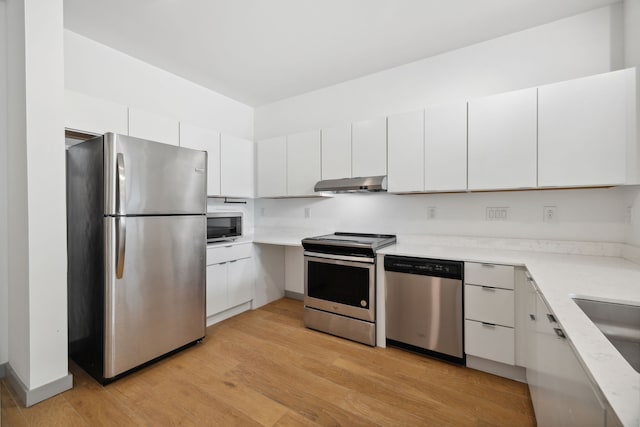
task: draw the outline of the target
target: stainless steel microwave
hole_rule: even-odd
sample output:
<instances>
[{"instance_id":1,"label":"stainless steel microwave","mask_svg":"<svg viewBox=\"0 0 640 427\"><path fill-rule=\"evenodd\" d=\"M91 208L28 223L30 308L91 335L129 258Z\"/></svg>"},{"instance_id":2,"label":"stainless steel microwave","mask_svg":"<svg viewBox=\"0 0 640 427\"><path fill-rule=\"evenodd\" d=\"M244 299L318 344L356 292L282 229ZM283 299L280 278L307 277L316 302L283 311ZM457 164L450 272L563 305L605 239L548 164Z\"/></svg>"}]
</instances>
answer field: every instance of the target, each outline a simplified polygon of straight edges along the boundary
<instances>
[{"instance_id":1,"label":"stainless steel microwave","mask_svg":"<svg viewBox=\"0 0 640 427\"><path fill-rule=\"evenodd\" d=\"M243 226L243 216L241 212L209 212L207 215L207 243L222 241L227 240L232 240L242 236Z\"/></svg>"}]
</instances>

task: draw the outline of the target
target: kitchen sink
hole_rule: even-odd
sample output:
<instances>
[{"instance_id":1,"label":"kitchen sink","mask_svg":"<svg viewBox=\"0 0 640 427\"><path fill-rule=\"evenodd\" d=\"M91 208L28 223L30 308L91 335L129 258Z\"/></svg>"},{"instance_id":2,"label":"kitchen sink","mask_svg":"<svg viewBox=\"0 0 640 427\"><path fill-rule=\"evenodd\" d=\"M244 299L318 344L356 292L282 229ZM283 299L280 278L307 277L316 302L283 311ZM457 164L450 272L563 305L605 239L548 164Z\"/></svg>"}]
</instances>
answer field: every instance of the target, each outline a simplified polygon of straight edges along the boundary
<instances>
[{"instance_id":1,"label":"kitchen sink","mask_svg":"<svg viewBox=\"0 0 640 427\"><path fill-rule=\"evenodd\" d=\"M579 298L573 299L586 315L587 315L614 346L636 371L640 373L640 306L606 302Z\"/></svg>"}]
</instances>

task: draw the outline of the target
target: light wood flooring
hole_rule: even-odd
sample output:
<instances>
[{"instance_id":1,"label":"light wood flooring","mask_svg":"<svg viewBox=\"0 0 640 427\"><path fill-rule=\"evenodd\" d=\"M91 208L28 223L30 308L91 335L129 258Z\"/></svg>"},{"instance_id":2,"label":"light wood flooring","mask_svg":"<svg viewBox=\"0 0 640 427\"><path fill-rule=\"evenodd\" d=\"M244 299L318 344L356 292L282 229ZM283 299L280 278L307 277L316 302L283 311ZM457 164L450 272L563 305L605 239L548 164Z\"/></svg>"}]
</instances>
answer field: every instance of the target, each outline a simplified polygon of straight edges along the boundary
<instances>
[{"instance_id":1,"label":"light wood flooring","mask_svg":"<svg viewBox=\"0 0 640 427\"><path fill-rule=\"evenodd\" d=\"M302 302L290 299L282 299L254 311L247 312L208 328L207 337L202 343L104 387L100 385L70 361L70 370L74 377L74 388L28 409L16 405L14 396L4 380L0 381L1 397L1 426L162 426L167 425L204 426L260 425L265 426L331 425L354 426L388 425L451 426L534 426L535 418L526 385L466 368L459 367L393 348L373 348L304 328L302 321Z\"/></svg>"}]
</instances>

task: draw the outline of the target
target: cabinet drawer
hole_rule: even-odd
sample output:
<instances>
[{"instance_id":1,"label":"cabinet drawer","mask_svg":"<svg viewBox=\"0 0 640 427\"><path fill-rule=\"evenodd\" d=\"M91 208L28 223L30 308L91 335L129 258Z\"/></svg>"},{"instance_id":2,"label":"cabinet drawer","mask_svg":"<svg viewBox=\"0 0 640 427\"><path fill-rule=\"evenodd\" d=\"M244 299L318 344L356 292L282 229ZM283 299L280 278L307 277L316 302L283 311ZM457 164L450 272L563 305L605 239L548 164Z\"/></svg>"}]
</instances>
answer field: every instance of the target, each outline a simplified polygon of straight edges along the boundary
<instances>
[{"instance_id":1,"label":"cabinet drawer","mask_svg":"<svg viewBox=\"0 0 640 427\"><path fill-rule=\"evenodd\" d=\"M478 263L465 263L465 283L508 289L514 289L514 267L512 266Z\"/></svg>"},{"instance_id":2,"label":"cabinet drawer","mask_svg":"<svg viewBox=\"0 0 640 427\"><path fill-rule=\"evenodd\" d=\"M514 327L514 292L510 290L491 288L473 285L465 285L465 318L471 320L493 323L504 326Z\"/></svg>"},{"instance_id":3,"label":"cabinet drawer","mask_svg":"<svg viewBox=\"0 0 640 427\"><path fill-rule=\"evenodd\" d=\"M239 259L247 258L251 257L252 245L250 242L245 244L241 244L209 247L207 249L207 265L217 264Z\"/></svg>"},{"instance_id":4,"label":"cabinet drawer","mask_svg":"<svg viewBox=\"0 0 640 427\"><path fill-rule=\"evenodd\" d=\"M481 322L470 320L465 320L465 351L467 354L511 365L515 364L515 338L514 329L497 325L494 326L486 325Z\"/></svg>"}]
</instances>

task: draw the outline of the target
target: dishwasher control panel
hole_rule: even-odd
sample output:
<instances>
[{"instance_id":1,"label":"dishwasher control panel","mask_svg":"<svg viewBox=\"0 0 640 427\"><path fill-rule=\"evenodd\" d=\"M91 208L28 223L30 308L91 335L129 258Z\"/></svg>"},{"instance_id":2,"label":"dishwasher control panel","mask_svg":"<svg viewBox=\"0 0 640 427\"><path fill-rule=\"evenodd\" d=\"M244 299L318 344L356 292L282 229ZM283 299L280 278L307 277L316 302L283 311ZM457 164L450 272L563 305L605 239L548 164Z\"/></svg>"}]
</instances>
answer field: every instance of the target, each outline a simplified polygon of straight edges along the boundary
<instances>
[{"instance_id":1,"label":"dishwasher control panel","mask_svg":"<svg viewBox=\"0 0 640 427\"><path fill-rule=\"evenodd\" d=\"M456 261L421 258L409 257L390 255L386 255L384 261L384 266L386 271L392 271L410 274L415 274L438 277L457 279L461 280L463 276L464 266L463 262Z\"/></svg>"}]
</instances>

